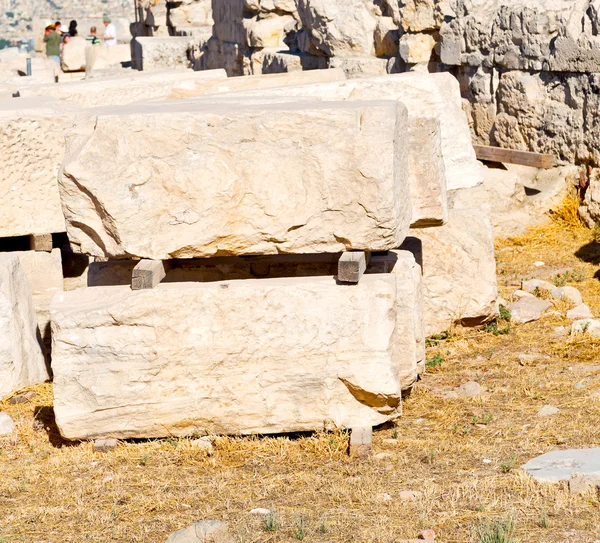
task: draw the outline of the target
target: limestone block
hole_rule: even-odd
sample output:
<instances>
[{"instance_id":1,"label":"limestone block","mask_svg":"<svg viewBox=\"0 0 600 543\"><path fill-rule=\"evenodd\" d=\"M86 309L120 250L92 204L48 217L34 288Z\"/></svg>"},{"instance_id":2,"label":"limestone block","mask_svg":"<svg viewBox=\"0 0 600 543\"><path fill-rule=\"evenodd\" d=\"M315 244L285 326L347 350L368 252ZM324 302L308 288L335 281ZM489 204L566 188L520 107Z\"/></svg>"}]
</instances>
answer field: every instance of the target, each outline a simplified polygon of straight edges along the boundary
<instances>
[{"instance_id":1,"label":"limestone block","mask_svg":"<svg viewBox=\"0 0 600 543\"><path fill-rule=\"evenodd\" d=\"M407 233L411 218L411 204L407 177L406 108L394 101L354 102L247 103L207 104L200 101L173 101L91 111L68 136L67 151L59 181L70 241L78 252L101 257L162 259L254 254L334 252L353 249L380 251L398 247Z\"/></svg>"},{"instance_id":2,"label":"limestone block","mask_svg":"<svg viewBox=\"0 0 600 543\"><path fill-rule=\"evenodd\" d=\"M399 51L402 58L405 62L412 64L425 63L429 62L434 48L436 44L435 39L430 34L404 34L400 39Z\"/></svg>"},{"instance_id":3,"label":"limestone block","mask_svg":"<svg viewBox=\"0 0 600 543\"><path fill-rule=\"evenodd\" d=\"M440 4L449 3L444 0L402 0L400 11L403 27L405 31L416 32L430 31L439 28L443 16Z\"/></svg>"},{"instance_id":4,"label":"limestone block","mask_svg":"<svg viewBox=\"0 0 600 543\"><path fill-rule=\"evenodd\" d=\"M23 88L19 92L22 97L40 96L53 97L85 107L128 104L143 100L156 100L164 98L177 89L192 87L196 81L203 80L227 79L226 72L220 69L197 72L190 70L175 70L164 72L159 71L147 73L132 72L129 76L100 79L94 79L62 85L41 85Z\"/></svg>"},{"instance_id":5,"label":"limestone block","mask_svg":"<svg viewBox=\"0 0 600 543\"><path fill-rule=\"evenodd\" d=\"M0 101L0 155L2 162L0 181L0 191L3 200L0 209L0 237L6 237L65 232L65 223L58 190L57 177L65 150L64 134L72 127L71 117L74 109L57 101L40 98L29 99L13 98Z\"/></svg>"},{"instance_id":6,"label":"limestone block","mask_svg":"<svg viewBox=\"0 0 600 543\"><path fill-rule=\"evenodd\" d=\"M211 0L183 0L176 3L172 3L168 11L168 24L175 29L186 27L211 27L214 23L212 15L212 4Z\"/></svg>"},{"instance_id":7,"label":"limestone block","mask_svg":"<svg viewBox=\"0 0 600 543\"><path fill-rule=\"evenodd\" d=\"M85 51L87 47L91 47L84 37L75 37L70 39L68 43L64 44L61 50L60 58L61 68L64 72L80 71L84 71L86 66L86 60Z\"/></svg>"},{"instance_id":8,"label":"limestone block","mask_svg":"<svg viewBox=\"0 0 600 543\"><path fill-rule=\"evenodd\" d=\"M365 55L363 56L337 56L329 59L329 68L342 69L348 78L361 78L375 76L382 76L388 74L388 59Z\"/></svg>"},{"instance_id":9,"label":"limestone block","mask_svg":"<svg viewBox=\"0 0 600 543\"><path fill-rule=\"evenodd\" d=\"M187 68L189 64L187 52L191 42L190 38L185 36L181 37L169 36L171 37L138 37L133 40L132 47L138 50L136 54L136 67L141 70L148 71L166 70L176 68Z\"/></svg>"},{"instance_id":10,"label":"limestone block","mask_svg":"<svg viewBox=\"0 0 600 543\"><path fill-rule=\"evenodd\" d=\"M400 37L400 30L391 17L381 17L377 22L377 24L374 35L375 45L375 54L379 57L395 57L399 55L398 44Z\"/></svg>"},{"instance_id":11,"label":"limestone block","mask_svg":"<svg viewBox=\"0 0 600 543\"><path fill-rule=\"evenodd\" d=\"M462 109L460 90L457 80L448 73L425 74L415 73L405 73L325 84L305 85L280 89L275 88L259 92L247 91L245 95L276 96L302 96L325 100L347 100L392 99L399 100L407 106L410 118L434 118L440 122L441 145L448 190L478 186L483 180L483 169L480 163L476 160L467 119Z\"/></svg>"},{"instance_id":12,"label":"limestone block","mask_svg":"<svg viewBox=\"0 0 600 543\"><path fill-rule=\"evenodd\" d=\"M60 249L56 248L52 252L36 251L28 251L10 252L4 254L17 256L30 285L33 303L37 317L38 328L42 339L49 339L50 325L50 302L55 293L63 290L63 273Z\"/></svg>"},{"instance_id":13,"label":"limestone block","mask_svg":"<svg viewBox=\"0 0 600 543\"><path fill-rule=\"evenodd\" d=\"M492 228L488 219L478 210L451 210L449 221L446 225L438 228L411 230L411 237L407 239L402 248L411 251L422 265L424 307L425 335L430 336L448 329L456 322L470 327L488 321L496 316L497 285Z\"/></svg>"},{"instance_id":14,"label":"limestone block","mask_svg":"<svg viewBox=\"0 0 600 543\"><path fill-rule=\"evenodd\" d=\"M37 337L37 328L36 317L33 305L29 283L17 256L13 255L0 254L0 399L23 386L40 383L48 379L48 375L41 346Z\"/></svg>"},{"instance_id":15,"label":"limestone block","mask_svg":"<svg viewBox=\"0 0 600 543\"><path fill-rule=\"evenodd\" d=\"M133 291L127 287L97 287L59 294L52 301L54 391L56 420L62 435L68 439L156 437L199 433L218 434L275 433L318 429L332 421L337 427L374 426L399 415L401 390L398 375L405 353L396 349L396 304L400 295L394 274L365 275L359 284L348 287L337 285L332 277L272 279L210 283L163 284L149 291Z\"/></svg>"},{"instance_id":16,"label":"limestone block","mask_svg":"<svg viewBox=\"0 0 600 543\"><path fill-rule=\"evenodd\" d=\"M256 47L260 48L269 47L281 47L286 48L284 41L286 34L296 26L296 21L294 17L290 15L285 15L281 16L275 16L256 19L248 19L244 20L244 26L247 35L245 43L251 47Z\"/></svg>"},{"instance_id":17,"label":"limestone block","mask_svg":"<svg viewBox=\"0 0 600 543\"><path fill-rule=\"evenodd\" d=\"M307 43L301 45L301 51L311 54L316 52L329 57L363 55L367 56L372 54L374 45L374 33L377 21L372 4L366 0L297 0L298 14L305 29L310 29L307 38Z\"/></svg>"},{"instance_id":18,"label":"limestone block","mask_svg":"<svg viewBox=\"0 0 600 543\"><path fill-rule=\"evenodd\" d=\"M328 67L328 59L324 57L315 56L284 50L280 47L278 48L265 48L253 50L250 57L251 69L253 75L270 74L272 75L298 71L317 72L315 71L324 72ZM340 72L343 76L339 79L345 79L345 75L342 69L329 69L330 72Z\"/></svg>"}]
</instances>

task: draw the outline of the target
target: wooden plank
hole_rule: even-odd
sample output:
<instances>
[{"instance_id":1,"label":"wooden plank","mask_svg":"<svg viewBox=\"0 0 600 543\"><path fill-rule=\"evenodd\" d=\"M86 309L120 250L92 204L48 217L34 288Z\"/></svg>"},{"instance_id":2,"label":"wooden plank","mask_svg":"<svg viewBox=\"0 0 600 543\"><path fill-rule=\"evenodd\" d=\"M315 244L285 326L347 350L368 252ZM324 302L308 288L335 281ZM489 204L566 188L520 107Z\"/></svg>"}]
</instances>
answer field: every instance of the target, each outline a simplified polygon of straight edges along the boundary
<instances>
[{"instance_id":1,"label":"wooden plank","mask_svg":"<svg viewBox=\"0 0 600 543\"><path fill-rule=\"evenodd\" d=\"M171 261L151 260L144 259L139 261L139 262L132 271L132 290L153 289L163 280L171 266Z\"/></svg>"},{"instance_id":2,"label":"wooden plank","mask_svg":"<svg viewBox=\"0 0 600 543\"><path fill-rule=\"evenodd\" d=\"M351 283L358 283L366 270L370 256L368 252L360 251L355 252L344 252L340 257L338 263L338 279L340 282Z\"/></svg>"},{"instance_id":3,"label":"wooden plank","mask_svg":"<svg viewBox=\"0 0 600 543\"><path fill-rule=\"evenodd\" d=\"M369 457L372 452L372 427L368 426L369 427L355 427L351 429L349 452L350 456L364 459Z\"/></svg>"},{"instance_id":4,"label":"wooden plank","mask_svg":"<svg viewBox=\"0 0 600 543\"><path fill-rule=\"evenodd\" d=\"M478 160L505 163L510 163L517 164L544 169L549 169L555 166L555 159L553 155L543 154L531 152L487 146L474 145L476 156Z\"/></svg>"},{"instance_id":5,"label":"wooden plank","mask_svg":"<svg viewBox=\"0 0 600 543\"><path fill-rule=\"evenodd\" d=\"M44 234L42 235L29 235L30 242L30 246L31 250L38 251L52 252L52 234Z\"/></svg>"}]
</instances>

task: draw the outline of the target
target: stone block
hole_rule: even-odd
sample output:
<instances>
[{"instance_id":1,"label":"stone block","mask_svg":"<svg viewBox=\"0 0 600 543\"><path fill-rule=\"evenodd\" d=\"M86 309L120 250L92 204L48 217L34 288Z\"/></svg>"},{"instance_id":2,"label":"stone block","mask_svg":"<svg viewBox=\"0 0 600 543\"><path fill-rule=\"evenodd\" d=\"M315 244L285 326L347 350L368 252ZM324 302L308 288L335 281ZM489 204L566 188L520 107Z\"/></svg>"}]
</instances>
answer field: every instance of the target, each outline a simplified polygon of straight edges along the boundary
<instances>
[{"instance_id":1,"label":"stone block","mask_svg":"<svg viewBox=\"0 0 600 543\"><path fill-rule=\"evenodd\" d=\"M425 63L429 62L434 48L436 44L435 39L430 34L404 34L400 39L399 49L400 55L405 62L412 64Z\"/></svg>"},{"instance_id":2,"label":"stone block","mask_svg":"<svg viewBox=\"0 0 600 543\"><path fill-rule=\"evenodd\" d=\"M375 45L375 54L379 57L396 57L399 53L398 45L401 31L394 22L393 18L389 17L381 17L377 22L377 24L374 35Z\"/></svg>"},{"instance_id":3,"label":"stone block","mask_svg":"<svg viewBox=\"0 0 600 543\"><path fill-rule=\"evenodd\" d=\"M132 43L137 69L145 71L155 71L171 69L185 68L189 67L188 50L192 41L190 37L180 37L170 36L168 37L136 37Z\"/></svg>"},{"instance_id":4,"label":"stone block","mask_svg":"<svg viewBox=\"0 0 600 543\"><path fill-rule=\"evenodd\" d=\"M29 283L17 255L0 254L0 400L21 387L42 382L49 378L40 341L38 339L36 317Z\"/></svg>"},{"instance_id":5,"label":"stone block","mask_svg":"<svg viewBox=\"0 0 600 543\"><path fill-rule=\"evenodd\" d=\"M406 108L394 101L273 103L268 104L180 102L173 101L91 111L68 136L67 153L59 180L70 241L78 252L99 257L166 259L257 254L337 252L348 250L385 251L401 245L411 221L411 204L407 179Z\"/></svg>"},{"instance_id":6,"label":"stone block","mask_svg":"<svg viewBox=\"0 0 600 543\"><path fill-rule=\"evenodd\" d=\"M449 329L453 324L458 323L468 326L481 324L494 318L497 314L496 303L498 295L496 277L496 268L492 228L488 219L478 210L450 210L448 224L438 228L414 229L402 248L412 252L417 260L422 265L425 333L427 337Z\"/></svg>"},{"instance_id":7,"label":"stone block","mask_svg":"<svg viewBox=\"0 0 600 543\"><path fill-rule=\"evenodd\" d=\"M60 55L61 69L65 72L74 72L85 71L86 67L86 48L91 47L84 37L72 37L68 43L63 44Z\"/></svg>"},{"instance_id":8,"label":"stone block","mask_svg":"<svg viewBox=\"0 0 600 543\"><path fill-rule=\"evenodd\" d=\"M407 336L397 325L403 291L395 273L365 275L358 285L340 286L332 276L177 284L162 283L152 290L133 291L128 287L98 287L57 294L52 304L55 411L58 427L66 439L159 437L194 433L223 434L277 433L320 429L332 421L338 427L375 426L399 415L401 390L400 373L403 366L416 364L413 356L401 347Z\"/></svg>"},{"instance_id":9,"label":"stone block","mask_svg":"<svg viewBox=\"0 0 600 543\"><path fill-rule=\"evenodd\" d=\"M0 178L0 192L3 196L3 201L0 211L0 237L8 237L65 232L65 223L56 179L65 150L64 134L72 127L72 108L59 102L42 98L27 99L19 98L0 100L0 155L2 159L2 174Z\"/></svg>"}]
</instances>

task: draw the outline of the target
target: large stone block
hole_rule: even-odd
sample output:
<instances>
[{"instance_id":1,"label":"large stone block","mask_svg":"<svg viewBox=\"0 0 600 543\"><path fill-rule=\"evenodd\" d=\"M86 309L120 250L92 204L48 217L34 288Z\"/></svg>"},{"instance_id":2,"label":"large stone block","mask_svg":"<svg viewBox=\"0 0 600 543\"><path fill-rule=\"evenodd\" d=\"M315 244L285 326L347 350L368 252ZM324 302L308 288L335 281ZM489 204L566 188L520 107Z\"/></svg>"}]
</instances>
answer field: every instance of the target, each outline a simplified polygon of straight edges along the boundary
<instances>
[{"instance_id":1,"label":"large stone block","mask_svg":"<svg viewBox=\"0 0 600 543\"><path fill-rule=\"evenodd\" d=\"M245 95L267 96L308 97L325 100L357 100L390 99L399 100L407 106L410 119L434 118L440 122L441 146L448 190L471 187L480 184L483 180L481 165L476 160L466 115L463 111L459 83L451 74L445 73L428 74L412 73L405 73L339 82L294 86L256 91L246 91Z\"/></svg>"},{"instance_id":2,"label":"large stone block","mask_svg":"<svg viewBox=\"0 0 600 543\"><path fill-rule=\"evenodd\" d=\"M76 104L83 107L89 107L113 105L123 105L145 100L156 100L165 98L176 89L193 87L195 81L202 80L226 79L226 72L220 69L195 72L191 70L176 70L164 72L133 72L126 77L121 77L94 79L62 85L42 85L23 87L18 90L21 97L41 96L48 97L53 97Z\"/></svg>"},{"instance_id":3,"label":"large stone block","mask_svg":"<svg viewBox=\"0 0 600 543\"><path fill-rule=\"evenodd\" d=\"M10 99L0 100L0 155L1 159L0 190L2 201L0 208L0 237L7 237L64 232L65 226L57 183L57 176L65 151L65 133L71 128L73 110L66 104L41 98L27 99Z\"/></svg>"},{"instance_id":4,"label":"large stone block","mask_svg":"<svg viewBox=\"0 0 600 543\"><path fill-rule=\"evenodd\" d=\"M46 367L41 344L37 336L37 323L29 283L17 256L13 255L0 254L0 399L21 387L42 382L48 378L48 373Z\"/></svg>"},{"instance_id":5,"label":"large stone block","mask_svg":"<svg viewBox=\"0 0 600 543\"><path fill-rule=\"evenodd\" d=\"M350 249L381 251L400 246L411 222L411 204L406 169L406 108L395 101L355 102L314 102L255 104L209 104L187 101L145 104L94 111L70 133L67 152L59 181L70 241L79 251L93 256L160 259L255 254L334 252Z\"/></svg>"},{"instance_id":6,"label":"large stone block","mask_svg":"<svg viewBox=\"0 0 600 543\"><path fill-rule=\"evenodd\" d=\"M480 210L451 210L449 222L443 227L412 230L402 248L413 253L422 266L423 274L424 318L426 336L437 334L448 329L457 322L469 326L480 324L490 320L496 316L497 286L492 226L489 220Z\"/></svg>"},{"instance_id":7,"label":"large stone block","mask_svg":"<svg viewBox=\"0 0 600 543\"><path fill-rule=\"evenodd\" d=\"M61 69L65 72L72 72L85 71L86 65L86 48L91 47L84 37L72 37L68 43L63 44L60 55Z\"/></svg>"},{"instance_id":8,"label":"large stone block","mask_svg":"<svg viewBox=\"0 0 600 543\"><path fill-rule=\"evenodd\" d=\"M188 50L192 41L190 37L177 37L173 36L165 37L140 37L135 38L132 43L132 48L136 62L137 69L147 71L153 71L177 68L185 68L189 67Z\"/></svg>"},{"instance_id":9,"label":"large stone block","mask_svg":"<svg viewBox=\"0 0 600 543\"><path fill-rule=\"evenodd\" d=\"M339 286L332 277L269 279L209 283L163 284L150 291L133 291L128 287L97 287L55 295L52 304L54 390L56 421L63 436L69 439L157 437L189 434L193 432L223 434L277 433L320 429L332 423L339 427L377 425L400 415L401 373L415 364L414 348L408 353L404 347L415 329L397 325L405 294L395 273L364 275L359 285ZM411 257L401 258L396 266L411 266Z\"/></svg>"}]
</instances>

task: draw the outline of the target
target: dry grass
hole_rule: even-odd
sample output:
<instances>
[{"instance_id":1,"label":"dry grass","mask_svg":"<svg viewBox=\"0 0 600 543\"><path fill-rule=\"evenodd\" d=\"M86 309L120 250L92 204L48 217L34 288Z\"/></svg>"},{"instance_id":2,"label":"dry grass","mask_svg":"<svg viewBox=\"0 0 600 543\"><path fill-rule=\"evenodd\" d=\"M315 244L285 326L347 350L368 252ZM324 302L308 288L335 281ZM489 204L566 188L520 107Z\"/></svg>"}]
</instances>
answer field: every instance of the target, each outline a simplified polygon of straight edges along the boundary
<instances>
[{"instance_id":1,"label":"dry grass","mask_svg":"<svg viewBox=\"0 0 600 543\"><path fill-rule=\"evenodd\" d=\"M461 330L430 349L430 357L440 354L443 359L404 402L404 415L395 428L380 429L374 436L375 453L389 452L389 456L359 462L346 456L347 437L344 433L258 439L215 438L215 454L209 458L185 439L122 443L113 453L95 454L89 442L69 446L61 441L52 424L51 385L40 386L33 405L0 405L19 425L19 441L0 443L0 542L54 543L79 542L163 542L169 533L200 519L227 519L240 542L297 541L298 525L304 525L308 542L355 541L389 543L416 536L422 527L434 528L440 542L476 542L474 526L515 517L515 539L522 543L592 542L600 538L598 495L571 495L565 485L540 485L518 470L518 466L534 456L556 448L600 446L600 400L600 345L556 337L553 328L569 324L559 313L498 336L479 330ZM594 312L600 316L600 281L596 278L600 248L579 224L556 223L529 231L524 237L498 242L498 268L502 294L506 299L524 277L552 278L561 273L562 280L579 288ZM475 378L485 387L485 395L475 399L444 399L438 391ZM248 513L253 508L275 506L280 527L275 531L265 532L262 519ZM560 407L560 414L542 419L535 414L545 403ZM397 494L406 489L422 491L422 497L404 502ZM34 430L34 416L43 422L42 429ZM534 261L546 262L540 269L533 266ZM584 389L573 388L576 383L586 384Z\"/></svg>"}]
</instances>

